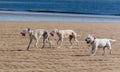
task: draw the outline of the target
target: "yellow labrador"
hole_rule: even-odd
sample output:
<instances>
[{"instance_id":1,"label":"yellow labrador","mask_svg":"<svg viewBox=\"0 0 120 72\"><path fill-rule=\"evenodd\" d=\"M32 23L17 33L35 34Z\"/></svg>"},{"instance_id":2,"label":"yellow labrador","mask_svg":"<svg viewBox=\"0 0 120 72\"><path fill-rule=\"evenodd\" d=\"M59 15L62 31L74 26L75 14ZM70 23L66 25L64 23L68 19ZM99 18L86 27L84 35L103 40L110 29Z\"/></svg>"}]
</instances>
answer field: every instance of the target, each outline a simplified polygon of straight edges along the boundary
<instances>
[{"instance_id":1,"label":"yellow labrador","mask_svg":"<svg viewBox=\"0 0 120 72\"><path fill-rule=\"evenodd\" d=\"M60 44L58 48L59 48L63 45L62 44L64 38L69 38L69 41L71 45L70 48L74 47L73 46L72 41L73 38L75 42L76 40L78 46L78 44L77 35L75 31L71 30L63 30L55 29L50 32L51 36L54 36L56 33L59 38L57 42L58 45L60 41Z\"/></svg>"},{"instance_id":2,"label":"yellow labrador","mask_svg":"<svg viewBox=\"0 0 120 72\"><path fill-rule=\"evenodd\" d=\"M21 31L22 36L26 36L24 35L29 34L29 36L30 40L28 45L27 50L29 50L30 44L31 44L33 39L36 41L35 46L36 47L38 48L38 43L41 37L43 37L43 44L42 48L46 47L45 46L45 43L48 42L49 42L51 48L53 46L51 45L52 43L49 38L50 34L49 36L49 32L45 31L47 30L41 29L32 30L29 28L24 28L22 32Z\"/></svg>"}]
</instances>

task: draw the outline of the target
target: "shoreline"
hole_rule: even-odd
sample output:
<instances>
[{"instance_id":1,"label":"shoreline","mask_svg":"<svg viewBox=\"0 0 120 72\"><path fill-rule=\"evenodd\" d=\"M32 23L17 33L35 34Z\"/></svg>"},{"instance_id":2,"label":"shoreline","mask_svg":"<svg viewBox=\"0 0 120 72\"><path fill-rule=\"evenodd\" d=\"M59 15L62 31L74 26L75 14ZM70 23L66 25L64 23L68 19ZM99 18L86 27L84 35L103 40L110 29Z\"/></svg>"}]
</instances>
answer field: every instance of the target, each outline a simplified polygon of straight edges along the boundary
<instances>
[{"instance_id":1,"label":"shoreline","mask_svg":"<svg viewBox=\"0 0 120 72\"><path fill-rule=\"evenodd\" d=\"M35 12L29 12L15 11L0 11L0 21L34 21L32 22L37 21L52 21L67 22L120 22L120 18L119 16L115 16L101 15L91 15L87 14L89 15L85 14L68 14L64 13L66 14L62 13L53 13L39 12L41 13Z\"/></svg>"}]
</instances>

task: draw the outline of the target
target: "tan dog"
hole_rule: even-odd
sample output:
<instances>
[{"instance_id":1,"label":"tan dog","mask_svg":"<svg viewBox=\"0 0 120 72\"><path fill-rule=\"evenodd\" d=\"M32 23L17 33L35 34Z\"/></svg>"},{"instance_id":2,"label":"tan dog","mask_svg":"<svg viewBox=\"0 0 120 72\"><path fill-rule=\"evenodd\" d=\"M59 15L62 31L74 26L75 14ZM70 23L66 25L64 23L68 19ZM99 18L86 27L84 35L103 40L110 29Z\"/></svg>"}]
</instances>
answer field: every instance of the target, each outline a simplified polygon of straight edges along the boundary
<instances>
[{"instance_id":1,"label":"tan dog","mask_svg":"<svg viewBox=\"0 0 120 72\"><path fill-rule=\"evenodd\" d=\"M47 41L48 42L49 42L51 48L52 46L52 44L49 38L49 32L45 31L47 30L41 29L31 30L30 28L26 28L22 30L24 31L21 32L22 36L25 36L27 34L29 34L30 40L28 45L27 50L29 50L30 44L31 44L33 39L36 41L35 46L36 47L38 48L38 43L41 37L43 37L43 44L42 48L44 48Z\"/></svg>"},{"instance_id":2,"label":"tan dog","mask_svg":"<svg viewBox=\"0 0 120 72\"><path fill-rule=\"evenodd\" d=\"M72 41L73 38L75 42L76 40L78 46L78 44L77 35L75 31L71 30L61 30L55 29L50 32L51 36L54 36L56 33L59 38L57 42L58 45L60 41L60 44L58 48L59 48L63 45L62 44L64 38L69 38L69 41L71 45L70 48L74 47L73 46Z\"/></svg>"}]
</instances>

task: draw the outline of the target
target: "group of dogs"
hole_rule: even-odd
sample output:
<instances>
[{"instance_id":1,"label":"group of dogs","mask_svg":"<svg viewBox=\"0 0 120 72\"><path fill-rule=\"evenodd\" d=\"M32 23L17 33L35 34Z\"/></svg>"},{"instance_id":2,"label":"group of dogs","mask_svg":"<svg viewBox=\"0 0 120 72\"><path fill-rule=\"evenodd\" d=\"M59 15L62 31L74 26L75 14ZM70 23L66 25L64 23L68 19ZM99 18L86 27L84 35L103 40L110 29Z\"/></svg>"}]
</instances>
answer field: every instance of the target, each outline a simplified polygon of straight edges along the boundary
<instances>
[{"instance_id":1,"label":"group of dogs","mask_svg":"<svg viewBox=\"0 0 120 72\"><path fill-rule=\"evenodd\" d=\"M78 36L76 32L75 31L70 29L71 30L64 30L54 29L49 32L47 30L43 29L38 29L32 30L29 28L24 28L21 33L23 35L21 36L26 36L27 33L29 36L30 41L29 42L27 49L28 51L29 49L33 39L36 41L35 46L37 48L38 48L38 44L41 37L43 38L43 43L42 48L45 48L46 43L50 43L49 44L52 49L52 42L50 38L51 36L55 37L53 36L57 35L59 39L57 41L58 46L59 44L58 48L60 48L62 45L64 37L65 38L69 38L69 41L71 45L70 48L74 47L73 46L72 40L73 38L75 43L76 42L79 47L79 41L77 40L77 36ZM102 55L106 54L105 53L105 49L108 48L110 51L110 55L112 52L111 41L113 41L113 42L117 40L108 39L104 38L105 39L100 39L93 37L95 36L89 35L85 38L86 43L91 45L92 46L92 50L91 51L93 57L95 55L98 48L103 48L103 54Z\"/></svg>"}]
</instances>

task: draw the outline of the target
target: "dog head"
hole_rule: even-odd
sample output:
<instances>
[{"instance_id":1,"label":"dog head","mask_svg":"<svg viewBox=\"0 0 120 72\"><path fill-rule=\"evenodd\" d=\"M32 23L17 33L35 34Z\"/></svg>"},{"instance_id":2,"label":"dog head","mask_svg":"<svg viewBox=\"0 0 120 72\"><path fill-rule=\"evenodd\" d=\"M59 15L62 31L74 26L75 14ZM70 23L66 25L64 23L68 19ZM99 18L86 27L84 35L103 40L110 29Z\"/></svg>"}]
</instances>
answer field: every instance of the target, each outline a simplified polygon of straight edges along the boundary
<instances>
[{"instance_id":1,"label":"dog head","mask_svg":"<svg viewBox=\"0 0 120 72\"><path fill-rule=\"evenodd\" d=\"M26 36L27 32L28 34L30 30L30 28L24 28L22 32L20 33L22 36Z\"/></svg>"},{"instance_id":2,"label":"dog head","mask_svg":"<svg viewBox=\"0 0 120 72\"><path fill-rule=\"evenodd\" d=\"M91 45L94 41L95 39L96 38L90 35L88 35L85 39L85 40L87 44L91 43Z\"/></svg>"},{"instance_id":3,"label":"dog head","mask_svg":"<svg viewBox=\"0 0 120 72\"><path fill-rule=\"evenodd\" d=\"M51 36L55 36L56 33L58 33L58 29L55 29L51 31L50 34Z\"/></svg>"}]
</instances>

